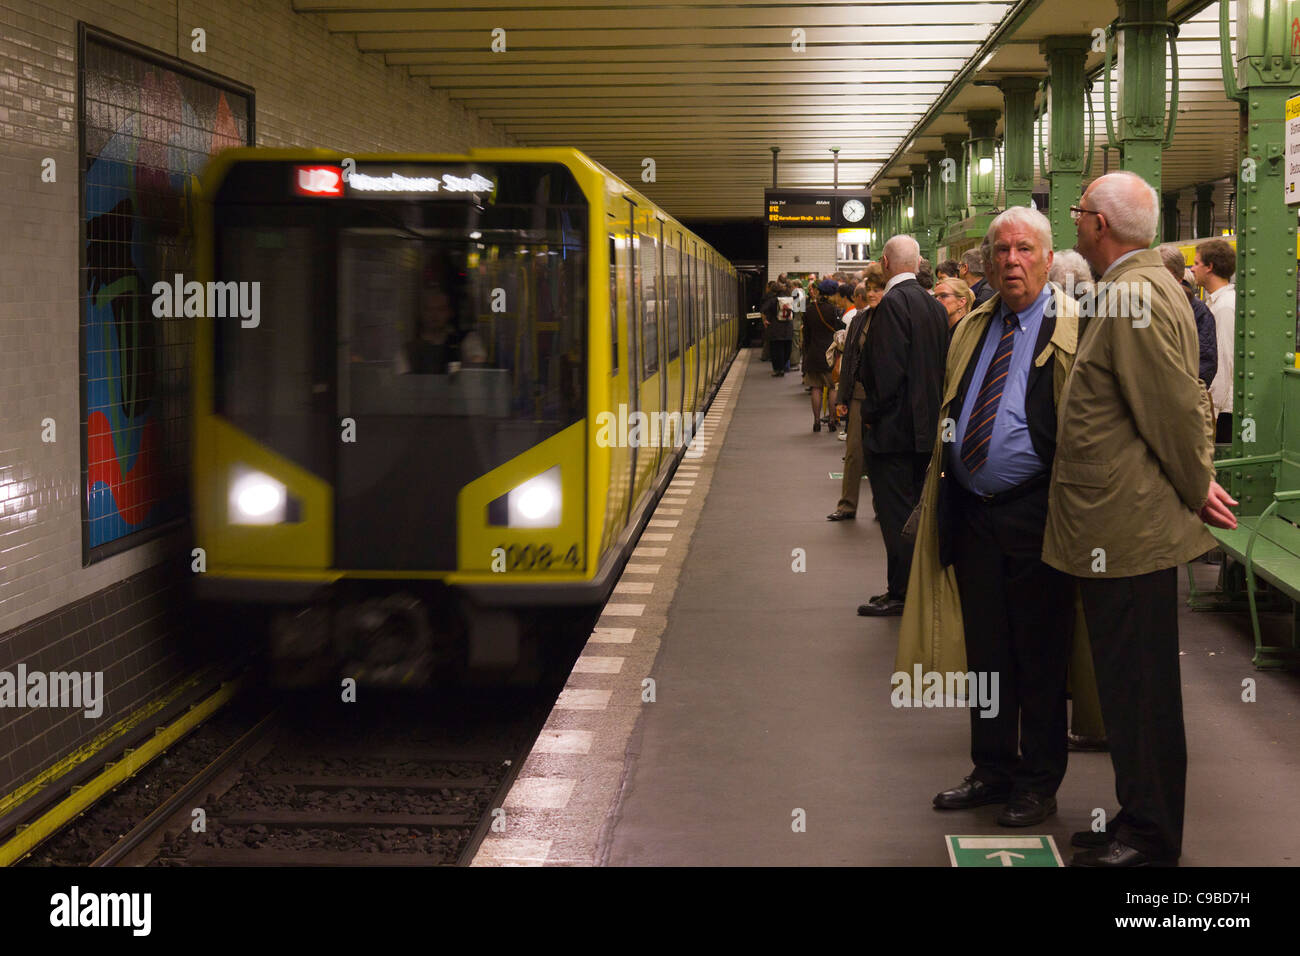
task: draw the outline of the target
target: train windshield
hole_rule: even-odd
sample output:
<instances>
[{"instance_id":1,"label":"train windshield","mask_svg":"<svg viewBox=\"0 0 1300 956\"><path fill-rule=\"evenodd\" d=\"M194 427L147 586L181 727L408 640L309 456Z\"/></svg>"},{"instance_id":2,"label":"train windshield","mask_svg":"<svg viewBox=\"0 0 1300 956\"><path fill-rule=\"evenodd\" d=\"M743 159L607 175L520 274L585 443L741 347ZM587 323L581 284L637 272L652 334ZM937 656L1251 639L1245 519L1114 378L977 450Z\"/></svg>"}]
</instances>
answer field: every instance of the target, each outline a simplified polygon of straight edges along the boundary
<instances>
[{"instance_id":1,"label":"train windshield","mask_svg":"<svg viewBox=\"0 0 1300 956\"><path fill-rule=\"evenodd\" d=\"M418 420L430 441L448 440L446 452L465 460L466 471L482 473L584 416L588 205L568 169L552 164L503 164L460 171L443 164L427 174L413 164L394 171L360 168L352 182L386 183L456 182L462 191L432 197L353 189L333 198L305 196L289 189L286 164L250 163L233 167L217 198L215 279L260 285L260 315L256 323L227 318L214 321L217 413L311 470L327 475L340 420L351 417L361 427L410 435ZM490 196L468 192L478 182L491 182Z\"/></svg>"}]
</instances>

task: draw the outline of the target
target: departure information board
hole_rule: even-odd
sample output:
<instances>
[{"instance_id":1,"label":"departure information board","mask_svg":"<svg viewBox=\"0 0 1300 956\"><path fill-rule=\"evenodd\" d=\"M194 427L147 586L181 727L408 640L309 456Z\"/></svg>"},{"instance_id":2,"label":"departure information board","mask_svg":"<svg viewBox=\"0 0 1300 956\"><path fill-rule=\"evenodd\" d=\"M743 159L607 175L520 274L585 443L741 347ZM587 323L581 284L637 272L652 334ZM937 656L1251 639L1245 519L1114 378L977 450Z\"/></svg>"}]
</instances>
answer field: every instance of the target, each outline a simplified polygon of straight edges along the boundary
<instances>
[{"instance_id":1,"label":"departure information board","mask_svg":"<svg viewBox=\"0 0 1300 956\"><path fill-rule=\"evenodd\" d=\"M863 191L770 190L765 190L765 220L772 225L806 227L839 228L869 227L870 223L870 193Z\"/></svg>"}]
</instances>

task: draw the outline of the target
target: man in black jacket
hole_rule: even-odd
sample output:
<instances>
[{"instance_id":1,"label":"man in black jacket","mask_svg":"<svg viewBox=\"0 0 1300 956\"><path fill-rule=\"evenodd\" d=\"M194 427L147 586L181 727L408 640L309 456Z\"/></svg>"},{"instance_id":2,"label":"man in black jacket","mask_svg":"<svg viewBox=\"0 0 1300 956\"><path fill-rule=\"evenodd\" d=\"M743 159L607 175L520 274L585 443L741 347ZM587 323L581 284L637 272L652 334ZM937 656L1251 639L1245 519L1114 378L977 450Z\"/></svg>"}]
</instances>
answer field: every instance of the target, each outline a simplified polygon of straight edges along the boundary
<instances>
[{"instance_id":1,"label":"man in black jacket","mask_svg":"<svg viewBox=\"0 0 1300 956\"><path fill-rule=\"evenodd\" d=\"M865 393L857 377L857 370L872 310L883 294L883 280L879 266L874 264L868 268L864 282L858 285L854 293L853 302L857 310L847 331L836 398L836 415L847 421L846 448L842 478L841 496L835 510L826 517L830 521L853 520L856 514L863 471L863 459L861 417L861 402Z\"/></svg>"},{"instance_id":2,"label":"man in black jacket","mask_svg":"<svg viewBox=\"0 0 1300 956\"><path fill-rule=\"evenodd\" d=\"M870 483L887 553L887 591L857 608L863 616L891 616L902 614L910 566L911 546L902 539L902 529L919 499L937 428L948 340L946 309L922 288L914 275L920 259L919 245L912 236L898 235L886 242L881 261L887 290L873 314L856 373L866 395L862 402L863 446Z\"/></svg>"},{"instance_id":3,"label":"man in black jacket","mask_svg":"<svg viewBox=\"0 0 1300 956\"><path fill-rule=\"evenodd\" d=\"M975 303L971 311L978 307L994 295L995 291L987 279L988 264L985 260L985 248L982 246L964 253L959 266L959 277L967 282L975 296Z\"/></svg>"},{"instance_id":4,"label":"man in black jacket","mask_svg":"<svg viewBox=\"0 0 1300 956\"><path fill-rule=\"evenodd\" d=\"M1186 263L1181 251L1176 245L1166 244L1159 247L1163 262L1187 295L1197 325L1199 358L1198 365L1198 375L1208 389L1217 373L1218 360L1216 319L1208 306L1194 295L1184 278Z\"/></svg>"}]
</instances>

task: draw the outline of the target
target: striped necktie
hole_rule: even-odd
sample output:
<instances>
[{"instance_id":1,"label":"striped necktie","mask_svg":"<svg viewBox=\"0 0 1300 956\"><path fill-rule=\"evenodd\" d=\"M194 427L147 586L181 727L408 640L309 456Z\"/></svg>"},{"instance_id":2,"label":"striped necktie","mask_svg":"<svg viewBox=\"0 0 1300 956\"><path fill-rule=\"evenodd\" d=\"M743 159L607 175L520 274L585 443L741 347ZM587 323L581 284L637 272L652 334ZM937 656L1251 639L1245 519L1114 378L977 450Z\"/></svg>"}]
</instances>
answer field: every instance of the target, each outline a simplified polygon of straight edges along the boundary
<instances>
[{"instance_id":1,"label":"striped necktie","mask_svg":"<svg viewBox=\"0 0 1300 956\"><path fill-rule=\"evenodd\" d=\"M963 441L962 460L969 474L974 475L987 461L989 444L993 430L1000 399L1004 390L1012 356L1017 315L1008 312L1003 318L1003 332L990 363L982 386L974 404Z\"/></svg>"}]
</instances>

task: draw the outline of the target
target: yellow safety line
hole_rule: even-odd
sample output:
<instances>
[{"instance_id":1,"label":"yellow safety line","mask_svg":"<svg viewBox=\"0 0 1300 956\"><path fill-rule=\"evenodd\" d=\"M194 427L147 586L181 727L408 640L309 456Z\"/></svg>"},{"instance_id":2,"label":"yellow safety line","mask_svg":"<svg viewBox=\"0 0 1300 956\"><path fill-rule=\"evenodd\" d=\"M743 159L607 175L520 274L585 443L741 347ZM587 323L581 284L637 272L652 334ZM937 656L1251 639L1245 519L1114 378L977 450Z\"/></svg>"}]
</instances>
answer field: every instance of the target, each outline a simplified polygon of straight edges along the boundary
<instances>
[{"instance_id":1,"label":"yellow safety line","mask_svg":"<svg viewBox=\"0 0 1300 956\"><path fill-rule=\"evenodd\" d=\"M107 765L104 770L85 785L73 788L72 794L54 806L31 824L21 827L15 837L0 847L0 866L12 865L114 788L135 774L179 739L234 697L242 683L242 679L222 684L213 694L194 706L166 728L160 728L154 737L134 750L129 750L121 761Z\"/></svg>"},{"instance_id":2,"label":"yellow safety line","mask_svg":"<svg viewBox=\"0 0 1300 956\"><path fill-rule=\"evenodd\" d=\"M42 772L36 777L0 798L0 814L6 813L79 765L107 748L112 741L138 726L151 716L167 708L178 698L212 676L209 672L201 672L184 681L165 696L155 700L131 713Z\"/></svg>"}]
</instances>

